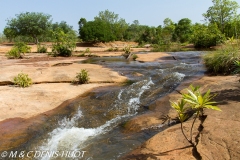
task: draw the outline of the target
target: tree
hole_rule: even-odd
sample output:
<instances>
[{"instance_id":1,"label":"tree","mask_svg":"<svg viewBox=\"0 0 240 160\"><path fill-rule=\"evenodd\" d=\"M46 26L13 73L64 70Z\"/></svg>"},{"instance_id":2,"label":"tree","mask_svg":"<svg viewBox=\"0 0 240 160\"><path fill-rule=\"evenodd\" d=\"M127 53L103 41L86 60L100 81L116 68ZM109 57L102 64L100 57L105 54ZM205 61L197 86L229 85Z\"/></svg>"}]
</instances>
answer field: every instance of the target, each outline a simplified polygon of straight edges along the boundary
<instances>
[{"instance_id":1,"label":"tree","mask_svg":"<svg viewBox=\"0 0 240 160\"><path fill-rule=\"evenodd\" d=\"M106 42L113 41L115 37L110 31L110 26L105 23L101 21L89 21L81 27L80 33L80 37L83 41L90 42Z\"/></svg>"},{"instance_id":2,"label":"tree","mask_svg":"<svg viewBox=\"0 0 240 160\"><path fill-rule=\"evenodd\" d=\"M118 18L118 14L116 14L107 10L106 10L104 11L99 12L99 15L94 18L94 21L89 21L87 22L85 18L81 18L79 22L78 21L79 26L79 30L80 38L84 41L100 41L105 42L117 40L122 40L128 27L128 25L123 18Z\"/></svg>"},{"instance_id":3,"label":"tree","mask_svg":"<svg viewBox=\"0 0 240 160\"><path fill-rule=\"evenodd\" d=\"M213 6L209 7L206 13L203 14L203 15L207 21L211 23L215 23L217 24L219 29L220 29L222 33L225 33L225 30L226 24L232 20L236 14L239 7L238 3L234 1L228 0L212 0L213 4Z\"/></svg>"},{"instance_id":4,"label":"tree","mask_svg":"<svg viewBox=\"0 0 240 160\"><path fill-rule=\"evenodd\" d=\"M144 26L142 26L140 27L144 29L138 41L140 44L145 43L157 43L157 29L154 27Z\"/></svg>"},{"instance_id":5,"label":"tree","mask_svg":"<svg viewBox=\"0 0 240 160\"><path fill-rule=\"evenodd\" d=\"M182 43L186 42L190 40L190 37L192 33L192 29L191 20L187 18L184 18L180 20L177 25L175 29L175 32L181 43Z\"/></svg>"},{"instance_id":6,"label":"tree","mask_svg":"<svg viewBox=\"0 0 240 160\"><path fill-rule=\"evenodd\" d=\"M170 18L166 18L165 20L164 18L164 25L162 31L162 38L164 43L170 43L171 40L172 42L174 34L176 25L174 23Z\"/></svg>"},{"instance_id":7,"label":"tree","mask_svg":"<svg viewBox=\"0 0 240 160\"><path fill-rule=\"evenodd\" d=\"M79 27L79 37L81 38L85 37L83 30L84 25L86 25L87 21L85 18L81 18L78 23Z\"/></svg>"},{"instance_id":8,"label":"tree","mask_svg":"<svg viewBox=\"0 0 240 160\"><path fill-rule=\"evenodd\" d=\"M224 36L219 29L218 30L217 24L209 24L208 26L203 24L200 24L196 23L193 27L193 33L191 39L191 40L196 48L209 48L209 47L217 45L219 43L223 42L225 38Z\"/></svg>"},{"instance_id":9,"label":"tree","mask_svg":"<svg viewBox=\"0 0 240 160\"><path fill-rule=\"evenodd\" d=\"M8 20L6 28L8 29L6 30L11 30L11 32L16 33L16 36L25 36L32 37L35 41L35 43L38 43L38 37L43 35L47 32L48 32L51 25L51 19L50 21L51 16L46 14L34 12L27 12L25 13L21 13L15 16L17 17L10 20Z\"/></svg>"},{"instance_id":10,"label":"tree","mask_svg":"<svg viewBox=\"0 0 240 160\"><path fill-rule=\"evenodd\" d=\"M234 37L238 39L238 36L240 32L240 15L236 15L232 20L225 25L225 32L224 30L226 37Z\"/></svg>"},{"instance_id":11,"label":"tree","mask_svg":"<svg viewBox=\"0 0 240 160\"><path fill-rule=\"evenodd\" d=\"M9 28L6 27L6 29L5 27L3 32L6 37L6 38L10 40L11 43L14 37L15 38L17 35L17 30Z\"/></svg>"},{"instance_id":12,"label":"tree","mask_svg":"<svg viewBox=\"0 0 240 160\"><path fill-rule=\"evenodd\" d=\"M95 17L94 20L105 24L106 25L108 30L107 29L108 35L109 33L111 38L112 36L112 40L122 40L124 34L127 29L128 26L124 19L120 18L119 19L119 15L114 13L115 12L111 12L108 10L104 10L106 11L100 11L98 15L98 16Z\"/></svg>"},{"instance_id":13,"label":"tree","mask_svg":"<svg viewBox=\"0 0 240 160\"><path fill-rule=\"evenodd\" d=\"M119 19L118 14L113 13L115 12L111 12L108 10L104 10L106 11L100 11L98 15L99 16L97 16L94 18L97 22L97 20L106 22L107 23L112 25L118 23Z\"/></svg>"},{"instance_id":14,"label":"tree","mask_svg":"<svg viewBox=\"0 0 240 160\"><path fill-rule=\"evenodd\" d=\"M61 28L64 33L73 32L74 32L73 27L68 25L65 21L61 21L60 23L57 22L52 24L52 28L54 32L57 28Z\"/></svg>"},{"instance_id":15,"label":"tree","mask_svg":"<svg viewBox=\"0 0 240 160\"><path fill-rule=\"evenodd\" d=\"M125 38L124 36L125 40L135 41L138 41L140 37L141 33L141 28L140 24L138 20L134 20L132 24L128 26L127 31L126 29Z\"/></svg>"}]
</instances>

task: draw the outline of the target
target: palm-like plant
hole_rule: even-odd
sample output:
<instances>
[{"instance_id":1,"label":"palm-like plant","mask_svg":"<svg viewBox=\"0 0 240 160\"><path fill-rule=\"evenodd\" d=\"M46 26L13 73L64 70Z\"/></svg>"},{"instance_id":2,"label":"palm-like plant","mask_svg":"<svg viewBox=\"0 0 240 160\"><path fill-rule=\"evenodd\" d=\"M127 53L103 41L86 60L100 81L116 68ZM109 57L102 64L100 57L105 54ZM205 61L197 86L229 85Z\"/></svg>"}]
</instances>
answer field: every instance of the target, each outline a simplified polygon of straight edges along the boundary
<instances>
[{"instance_id":1,"label":"palm-like plant","mask_svg":"<svg viewBox=\"0 0 240 160\"><path fill-rule=\"evenodd\" d=\"M191 85L191 87L190 85L191 90L187 89L188 93L184 94L182 94L182 98L180 102L176 103L177 102L171 102L170 100L171 105L178 113L178 117L181 123L181 130L184 136L188 141L188 142L194 146L195 145L192 140L192 135L193 127L198 116L203 116L203 110L204 108L211 109L219 111L221 111L221 109L216 106L212 105L217 103L213 101L211 101L214 97L216 95L211 95L209 90L203 95L200 93L199 88L200 87L195 87ZM183 122L188 118L186 112L189 108L190 109L194 110L196 115L191 126L190 133L190 139L188 139L183 129Z\"/></svg>"}]
</instances>

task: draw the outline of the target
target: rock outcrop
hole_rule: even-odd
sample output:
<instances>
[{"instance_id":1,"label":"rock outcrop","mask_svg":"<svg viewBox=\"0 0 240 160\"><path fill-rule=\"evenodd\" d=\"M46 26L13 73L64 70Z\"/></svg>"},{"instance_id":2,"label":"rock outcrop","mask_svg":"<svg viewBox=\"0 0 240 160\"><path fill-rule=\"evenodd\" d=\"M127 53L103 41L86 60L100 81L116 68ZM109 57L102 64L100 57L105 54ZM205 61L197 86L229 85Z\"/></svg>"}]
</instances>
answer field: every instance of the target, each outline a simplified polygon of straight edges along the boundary
<instances>
[{"instance_id":1,"label":"rock outcrop","mask_svg":"<svg viewBox=\"0 0 240 160\"><path fill-rule=\"evenodd\" d=\"M203 92L210 88L212 93L217 94L214 100L218 102L218 106L223 110L221 111L205 110L206 118L203 123L203 129L200 125L200 121L197 122L194 127L193 138L198 143L195 149L191 146L183 136L180 129L180 124L175 125L154 136L138 148L122 158L125 160L154 160L159 159L163 160L167 159L186 160L196 159L211 160L236 160L240 159L240 111L240 84L238 81L239 77L233 76L216 76L210 77L206 76L192 83L195 85L200 85ZM184 129L188 132L193 120L194 119L190 119L184 123ZM167 99L162 99L157 108L160 108L166 105ZM180 89L184 88L187 84L187 83L180 85ZM168 96L173 97L178 93L173 93ZM173 113L173 109L170 109L169 113Z\"/></svg>"}]
</instances>

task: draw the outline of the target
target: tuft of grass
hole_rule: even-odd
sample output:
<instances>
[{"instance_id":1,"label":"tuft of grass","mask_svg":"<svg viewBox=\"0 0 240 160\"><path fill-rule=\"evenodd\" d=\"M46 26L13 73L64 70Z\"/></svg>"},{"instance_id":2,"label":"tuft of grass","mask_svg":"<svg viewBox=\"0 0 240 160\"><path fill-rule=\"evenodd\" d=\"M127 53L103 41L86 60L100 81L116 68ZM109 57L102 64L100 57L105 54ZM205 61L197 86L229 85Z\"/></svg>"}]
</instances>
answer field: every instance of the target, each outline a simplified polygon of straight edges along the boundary
<instances>
[{"instance_id":1,"label":"tuft of grass","mask_svg":"<svg viewBox=\"0 0 240 160\"><path fill-rule=\"evenodd\" d=\"M228 75L234 73L234 72L237 68L236 61L239 61L240 59L240 53L238 47L230 45L227 45L221 49L217 50L218 51L209 52L203 56L203 59L208 72L214 74L219 74Z\"/></svg>"}]
</instances>

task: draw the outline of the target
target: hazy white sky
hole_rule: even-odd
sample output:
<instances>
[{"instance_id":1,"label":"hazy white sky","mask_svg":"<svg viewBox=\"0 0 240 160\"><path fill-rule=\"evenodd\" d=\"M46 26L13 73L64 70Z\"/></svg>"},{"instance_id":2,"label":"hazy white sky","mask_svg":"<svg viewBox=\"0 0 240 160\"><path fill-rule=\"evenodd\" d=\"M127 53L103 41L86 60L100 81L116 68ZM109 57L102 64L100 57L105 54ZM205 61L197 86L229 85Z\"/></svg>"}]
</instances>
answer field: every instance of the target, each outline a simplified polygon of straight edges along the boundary
<instances>
[{"instance_id":1,"label":"hazy white sky","mask_svg":"<svg viewBox=\"0 0 240 160\"><path fill-rule=\"evenodd\" d=\"M202 14L206 12L209 7L213 5L211 0L120 0L67 0L4 0L0 0L1 4L0 15L0 34L6 25L8 19L14 18L16 14L23 12L42 12L51 15L54 22L66 21L70 25L76 30L78 30L78 22L80 18L85 18L89 21L94 19L94 17L98 15L99 12L107 9L112 12L119 15L121 18L125 19L127 23L131 23L135 20L139 20L140 24L144 25L155 26L162 25L165 18L169 18L176 22L183 18L187 18L191 19L193 23L198 22L202 22L203 18ZM240 0L236 0L237 1L240 5Z\"/></svg>"}]
</instances>

